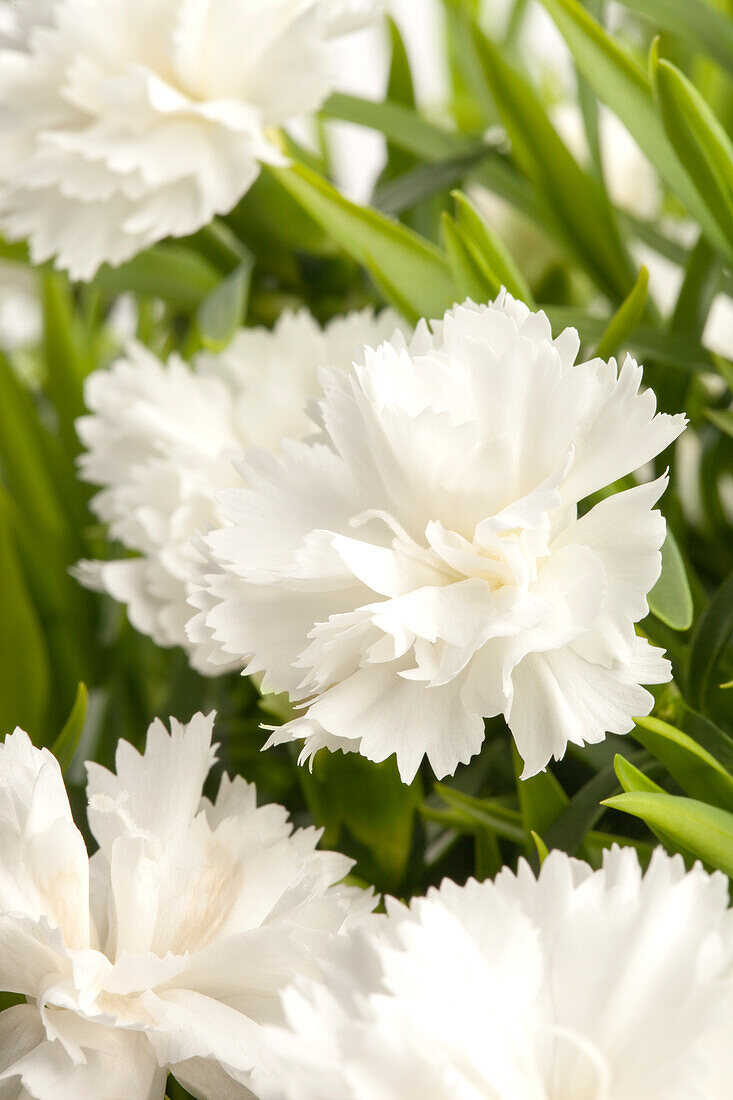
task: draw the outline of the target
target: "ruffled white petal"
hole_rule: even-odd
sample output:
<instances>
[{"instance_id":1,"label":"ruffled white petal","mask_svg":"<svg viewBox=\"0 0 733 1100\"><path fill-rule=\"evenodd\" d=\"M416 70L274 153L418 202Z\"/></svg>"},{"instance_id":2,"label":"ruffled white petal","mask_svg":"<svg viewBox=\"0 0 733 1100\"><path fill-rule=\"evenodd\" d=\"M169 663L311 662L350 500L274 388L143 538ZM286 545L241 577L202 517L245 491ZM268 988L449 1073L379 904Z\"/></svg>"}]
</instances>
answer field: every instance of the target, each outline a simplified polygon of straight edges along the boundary
<instances>
[{"instance_id":1,"label":"ruffled white petal","mask_svg":"<svg viewBox=\"0 0 733 1100\"><path fill-rule=\"evenodd\" d=\"M195 539L215 524L216 495L243 481L234 461L248 445L277 449L282 439L314 433L307 406L320 393L319 370L330 367L345 370L366 344L377 344L401 329L395 313L354 312L321 328L307 311L285 312L272 330L242 329L222 354L199 353L191 367L174 355L164 364L149 351L133 342L112 369L94 372L86 381L85 398L91 414L78 419L77 430L86 450L79 460L83 478L102 487L92 503L99 520L109 525L109 535L140 556L116 561L79 564L74 575L86 586L107 592L126 607L132 625L162 646L184 645L196 670L212 675L234 666L195 607L208 599L198 591L201 577L217 571ZM285 478L299 481L291 489L300 496L316 481L307 465L298 469L297 450L286 460L291 444L284 446ZM253 453L244 474L261 486L275 473ZM256 516L257 532L281 522L285 516ZM313 515L313 508L293 529L297 539ZM338 498L345 502L348 486L337 486ZM255 538L247 546L257 550Z\"/></svg>"},{"instance_id":2,"label":"ruffled white petal","mask_svg":"<svg viewBox=\"0 0 733 1100\"><path fill-rule=\"evenodd\" d=\"M612 849L598 872L558 851L550 853L537 879L522 860L516 874L505 868L493 882L446 883L409 907L387 903L387 917L372 919L331 950L319 981L300 981L283 996L288 1027L271 1030L267 1068L258 1078L258 1090L265 1100L399 1100L412 1094L443 1100L552 1100L556 1097L603 1100L722 1100L728 1095L730 1021L733 931L725 878L705 874L698 865L687 874L682 860L657 850L644 877L633 849Z\"/></svg>"},{"instance_id":3,"label":"ruffled white petal","mask_svg":"<svg viewBox=\"0 0 733 1100\"><path fill-rule=\"evenodd\" d=\"M665 524L654 508L666 479L612 496L583 514L582 502L659 453L683 430L685 418L658 415L653 392L641 390L641 370L633 361L576 363L580 339L572 329L553 339L549 320L503 292L495 303L457 305L440 321L420 324L409 343L400 333L356 359L350 371L325 371L319 439L287 445L277 457L249 451L242 466L249 488L233 487L218 495L218 527L201 540L211 561L194 601L200 612L189 629L224 660L239 657L245 671L261 673L269 690L287 690L302 715L274 733L268 744L303 739L305 760L323 747L357 752L378 761L394 753L403 778L412 778L424 756L442 777L481 748L482 718L505 715L531 775L563 755L568 743L597 743L609 731L624 733L653 703L641 684L669 679L669 664L635 634L635 624L648 613L647 596L659 575Z\"/></svg>"},{"instance_id":4,"label":"ruffled white petal","mask_svg":"<svg viewBox=\"0 0 733 1100\"><path fill-rule=\"evenodd\" d=\"M151 0L134 17L120 0L61 0L53 5L22 3L1 41L0 223L7 238L29 238L31 254L37 264L53 258L76 279L90 279L102 263L120 264L163 237L188 235L232 209L258 176L260 163L285 163L285 158L266 136L267 129L318 107L331 89L327 40L375 16L370 3L337 4L332 0L271 0L265 7L257 0Z\"/></svg>"}]
</instances>

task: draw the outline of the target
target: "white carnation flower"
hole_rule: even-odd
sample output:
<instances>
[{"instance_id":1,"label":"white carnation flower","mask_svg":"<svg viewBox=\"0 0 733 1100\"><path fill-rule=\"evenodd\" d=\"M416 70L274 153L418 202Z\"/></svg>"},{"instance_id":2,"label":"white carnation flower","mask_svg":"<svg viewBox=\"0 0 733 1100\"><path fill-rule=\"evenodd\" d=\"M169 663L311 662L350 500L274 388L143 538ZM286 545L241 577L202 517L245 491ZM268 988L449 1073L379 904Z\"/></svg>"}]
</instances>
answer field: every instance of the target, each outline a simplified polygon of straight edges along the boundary
<instances>
[{"instance_id":1,"label":"white carnation flower","mask_svg":"<svg viewBox=\"0 0 733 1100\"><path fill-rule=\"evenodd\" d=\"M75 278L90 279L104 261L117 265L163 237L188 235L233 208L255 180L261 163L286 163L266 134L267 128L280 126L294 116L317 109L330 90L328 38L371 17L373 5L366 0L340 4L330 0L184 0L19 0L15 21L0 48L0 227L9 239L29 239L34 263L53 258Z\"/></svg>"},{"instance_id":2,"label":"white carnation flower","mask_svg":"<svg viewBox=\"0 0 733 1100\"><path fill-rule=\"evenodd\" d=\"M393 902L386 918L371 918L331 952L325 981L300 981L283 996L289 1028L271 1031L271 1077L259 1083L259 1094L275 1100L543 1100L728 1100L733 1062L731 1038L733 926L724 876L706 874L699 865L686 875L682 859L657 850L643 879L634 850L617 848L605 854L604 868L598 872L558 851L548 857L537 880L523 860L516 875L505 868L493 882L446 883L407 909Z\"/></svg>"},{"instance_id":3,"label":"white carnation flower","mask_svg":"<svg viewBox=\"0 0 733 1100\"><path fill-rule=\"evenodd\" d=\"M326 442L289 442L278 457L250 451L241 468L248 486L219 493L220 528L203 540L222 573L208 577L201 618L224 654L248 659L247 672L264 672L268 688L289 692L306 713L275 732L271 744L305 737L304 759L323 746L352 750L378 762L395 753L403 780L412 780L424 755L441 777L481 749L485 716L505 715L530 777L565 752L568 742L589 743L632 729L632 716L649 713L653 697L639 685L669 680L670 664L633 629L648 610L646 597L659 575L666 523L653 507L667 482L665 478L616 494L579 516L578 504L659 454L684 429L684 416L655 415L655 394L640 391L642 371L632 359L576 363L579 335L570 328L553 341L549 321L504 293L491 306L459 305L430 329L423 321L410 345L398 339L366 351L364 363L327 378L320 410Z\"/></svg>"},{"instance_id":4,"label":"white carnation flower","mask_svg":"<svg viewBox=\"0 0 733 1100\"><path fill-rule=\"evenodd\" d=\"M145 348L135 345L109 370L96 371L86 382L85 397L92 414L77 421L78 434L88 450L79 461L84 479L104 487L91 504L101 521L108 523L111 536L142 556L108 563L83 563L77 574L83 582L106 591L127 607L131 624L163 646L183 645L190 651L193 665L204 673L222 672L222 665L207 664L211 645L189 643L184 626L195 610L186 603L192 577L204 560L191 541L195 533L206 531L214 520L214 496L219 489L242 482L231 461L251 444L276 449L284 436L301 437L314 429L306 414L306 404L320 394L319 369L325 366L345 369L363 345L390 337L401 322L390 310L376 316L368 310L334 319L322 330L306 310L284 313L273 330L242 329L222 354L200 353L190 367L175 355L165 364Z\"/></svg>"},{"instance_id":5,"label":"white carnation flower","mask_svg":"<svg viewBox=\"0 0 733 1100\"><path fill-rule=\"evenodd\" d=\"M370 894L336 885L352 864L341 855L315 850L319 833L312 829L293 831L282 806L256 807L254 786L224 777L215 803L202 798L202 788L215 755L211 742L213 716L198 715L185 727L173 721L171 736L158 721L150 727L144 756L123 740L117 748L117 775L95 764L89 764L89 824L100 848L90 861L72 816L58 763L47 750L35 750L26 734L18 730L0 745L0 989L26 997L28 1002L0 1013L0 1095L45 1100L162 1100L168 1069L197 1096L220 1100L252 1097L246 1085L261 1059L262 1025L281 1019L277 993L297 973L313 973L316 956L345 923L374 907Z\"/></svg>"}]
</instances>

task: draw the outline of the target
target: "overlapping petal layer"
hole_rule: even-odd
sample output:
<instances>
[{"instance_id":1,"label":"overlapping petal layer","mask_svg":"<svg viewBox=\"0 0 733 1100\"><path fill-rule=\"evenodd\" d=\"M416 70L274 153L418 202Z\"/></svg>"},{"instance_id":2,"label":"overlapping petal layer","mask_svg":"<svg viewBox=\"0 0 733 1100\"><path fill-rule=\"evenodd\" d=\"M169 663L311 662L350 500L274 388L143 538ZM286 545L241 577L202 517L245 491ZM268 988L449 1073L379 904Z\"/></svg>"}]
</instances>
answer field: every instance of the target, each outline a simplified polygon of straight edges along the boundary
<instances>
[{"instance_id":1,"label":"overlapping petal layer","mask_svg":"<svg viewBox=\"0 0 733 1100\"><path fill-rule=\"evenodd\" d=\"M202 798L202 788L216 755L211 743L213 716L198 715L185 727L173 721L171 735L160 722L152 724L144 755L124 741L118 746L116 774L89 764L89 823L100 848L89 862L83 840L72 819L60 769L52 755L34 748L26 735L18 730L0 746L0 989L27 997L28 1004L0 1013L0 1093L47 1099L88 1097L97 1100L162 1099L169 1069L201 1097L249 1097L248 1081L261 1058L262 1025L280 1018L278 994L297 972L314 973L318 955L349 918L355 922L374 906L372 895L338 885L352 863L342 855L316 850L319 834L313 829L293 831L283 808L271 804L258 808L254 788L241 779L223 779L215 803Z\"/></svg>"},{"instance_id":2,"label":"overlapping petal layer","mask_svg":"<svg viewBox=\"0 0 733 1100\"><path fill-rule=\"evenodd\" d=\"M271 1031L269 1076L259 1082L263 1097L282 1100L500 1100L726 1100L730 1083L733 928L724 876L705 874L699 865L687 874L682 860L657 849L643 878L635 851L616 848L606 853L603 870L596 871L558 851L550 853L537 880L523 861L516 875L505 868L493 882L445 883L409 906L388 905L388 916L372 918L333 950L321 981L299 981L284 997L289 1028Z\"/></svg>"},{"instance_id":3,"label":"overlapping petal layer","mask_svg":"<svg viewBox=\"0 0 733 1100\"><path fill-rule=\"evenodd\" d=\"M203 540L217 568L196 600L202 611L189 630L218 644L222 660L239 657L273 689L287 690L306 713L273 734L271 743L304 738L304 759L323 746L357 751L378 762L395 752L403 779L411 781L424 755L441 777L480 750L484 718L504 714L531 775L563 755L568 742L591 743L632 728L632 716L649 713L653 697L640 685L669 679L669 663L633 627L647 613L647 595L659 575L666 524L654 507L666 478L622 491L587 510L586 502L663 451L684 428L684 417L657 414L654 393L641 390L642 370L633 360L576 362L580 341L572 329L553 339L548 319L504 294L490 306L460 305L430 327L422 322L409 344L399 336L365 352L349 373L329 373L321 406L322 440L287 443L278 457L250 450L241 468L247 486L219 494L219 528Z\"/></svg>"}]
</instances>

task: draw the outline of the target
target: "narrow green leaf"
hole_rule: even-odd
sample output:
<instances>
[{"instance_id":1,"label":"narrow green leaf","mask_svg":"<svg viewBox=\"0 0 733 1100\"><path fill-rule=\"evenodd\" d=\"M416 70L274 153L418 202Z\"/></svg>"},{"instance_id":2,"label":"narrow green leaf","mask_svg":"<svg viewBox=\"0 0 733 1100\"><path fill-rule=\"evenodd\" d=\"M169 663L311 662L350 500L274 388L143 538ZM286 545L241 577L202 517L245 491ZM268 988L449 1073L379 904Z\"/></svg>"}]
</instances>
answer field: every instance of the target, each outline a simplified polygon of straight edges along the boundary
<instances>
[{"instance_id":1,"label":"narrow green leaf","mask_svg":"<svg viewBox=\"0 0 733 1100\"><path fill-rule=\"evenodd\" d=\"M457 289L459 302L469 298L478 303L486 302L494 298L499 292L501 285L497 277L483 264L465 239L457 223L445 210L441 217L441 230L444 243Z\"/></svg>"},{"instance_id":2,"label":"narrow green leaf","mask_svg":"<svg viewBox=\"0 0 733 1100\"><path fill-rule=\"evenodd\" d=\"M43 342L46 371L45 388L58 416L60 436L67 454L73 458L82 450L75 431L75 421L84 411L82 388L88 365L84 363L74 328L74 304L68 281L58 274L42 276Z\"/></svg>"},{"instance_id":3,"label":"narrow green leaf","mask_svg":"<svg viewBox=\"0 0 733 1100\"><path fill-rule=\"evenodd\" d=\"M662 787L655 783L651 778L620 754L616 754L614 761L614 770L620 785L625 792L637 791L659 793L665 793Z\"/></svg>"},{"instance_id":4,"label":"narrow green leaf","mask_svg":"<svg viewBox=\"0 0 733 1100\"><path fill-rule=\"evenodd\" d=\"M535 304L529 287L508 249L500 238L481 216L466 195L458 191L453 191L452 196L456 204L458 226L474 250L493 273L498 281L516 298L535 309Z\"/></svg>"},{"instance_id":5,"label":"narrow green leaf","mask_svg":"<svg viewBox=\"0 0 733 1100\"><path fill-rule=\"evenodd\" d=\"M72 761L79 744L85 723L88 705L88 692L84 683L80 683L72 709L65 724L53 745L51 750L58 761L63 772L67 771Z\"/></svg>"},{"instance_id":6,"label":"narrow green leaf","mask_svg":"<svg viewBox=\"0 0 733 1100\"><path fill-rule=\"evenodd\" d=\"M627 793L638 792L665 794L666 792L646 774L621 756L617 754L614 761L616 774L623 791ZM663 830L649 826L654 835L668 850L674 853L678 852L689 859L689 852L678 844L667 834Z\"/></svg>"},{"instance_id":7,"label":"narrow green leaf","mask_svg":"<svg viewBox=\"0 0 733 1100\"><path fill-rule=\"evenodd\" d=\"M568 805L568 797L553 773L548 769L526 780L520 778L524 763L513 744L512 751L516 780L516 786L523 823L528 837L535 832L544 836Z\"/></svg>"},{"instance_id":8,"label":"narrow green leaf","mask_svg":"<svg viewBox=\"0 0 733 1100\"><path fill-rule=\"evenodd\" d=\"M704 200L681 163L669 139L654 100L649 78L633 57L594 20L577 0L541 0L568 44L578 68L600 99L610 107L629 131L670 188L680 199L713 242L725 246L725 241Z\"/></svg>"},{"instance_id":9,"label":"narrow green leaf","mask_svg":"<svg viewBox=\"0 0 733 1100\"><path fill-rule=\"evenodd\" d=\"M642 819L651 828L667 835L677 844L708 864L723 871L733 877L733 815L717 807L695 800L663 793L639 792L629 792L607 799L604 805Z\"/></svg>"},{"instance_id":10,"label":"narrow green leaf","mask_svg":"<svg viewBox=\"0 0 733 1100\"><path fill-rule=\"evenodd\" d=\"M374 101L340 93L333 93L326 101L321 110L324 117L348 122L384 133L390 143L423 160L441 160L464 152L472 140L456 131L445 130L427 121L423 115L403 104L386 101Z\"/></svg>"},{"instance_id":11,"label":"narrow green leaf","mask_svg":"<svg viewBox=\"0 0 733 1100\"><path fill-rule=\"evenodd\" d=\"M13 537L10 504L6 491L0 492L0 573L3 593L2 606L3 625L0 634L0 736L10 733L16 725L21 726L36 740L42 735L49 697L50 677L50 666L39 618L28 592Z\"/></svg>"},{"instance_id":12,"label":"narrow green leaf","mask_svg":"<svg viewBox=\"0 0 733 1100\"><path fill-rule=\"evenodd\" d=\"M70 537L67 512L76 493L73 466L56 439L50 435L42 425L30 394L26 391L5 357L0 354L0 463L5 481L16 503L35 528L36 534L62 543Z\"/></svg>"},{"instance_id":13,"label":"narrow green leaf","mask_svg":"<svg viewBox=\"0 0 733 1100\"><path fill-rule=\"evenodd\" d=\"M710 421L721 431L729 436L733 437L733 412L726 410L722 410L706 409L705 414Z\"/></svg>"},{"instance_id":14,"label":"narrow green leaf","mask_svg":"<svg viewBox=\"0 0 733 1100\"><path fill-rule=\"evenodd\" d=\"M532 829L531 835L534 842L541 867L549 853L548 849L541 837Z\"/></svg>"},{"instance_id":15,"label":"narrow green leaf","mask_svg":"<svg viewBox=\"0 0 733 1100\"><path fill-rule=\"evenodd\" d=\"M412 844L416 812L422 799L422 784L419 777L409 786L401 782L394 759L376 764L356 754L322 752L316 757L312 774L303 768L300 775L306 800L317 825L325 828L324 843L356 858L361 873L370 878L381 891L400 891L407 868Z\"/></svg>"},{"instance_id":16,"label":"narrow green leaf","mask_svg":"<svg viewBox=\"0 0 733 1100\"><path fill-rule=\"evenodd\" d=\"M549 849L558 848L572 855L576 853L583 843L587 834L601 817L603 812L601 800L616 790L618 785L613 767L609 765L590 779L572 797L563 811L543 836Z\"/></svg>"},{"instance_id":17,"label":"narrow green leaf","mask_svg":"<svg viewBox=\"0 0 733 1100\"><path fill-rule=\"evenodd\" d=\"M718 760L685 733L666 723L654 718L638 719L633 735L667 770L685 792L692 797L715 804L733 813L733 777Z\"/></svg>"},{"instance_id":18,"label":"narrow green leaf","mask_svg":"<svg viewBox=\"0 0 733 1100\"><path fill-rule=\"evenodd\" d=\"M219 279L219 274L214 266L190 249L179 244L166 243L157 245L117 268L102 267L91 284L109 293L117 294L130 292L145 298L156 298L187 311L194 310L208 294L214 290Z\"/></svg>"},{"instance_id":19,"label":"narrow green leaf","mask_svg":"<svg viewBox=\"0 0 733 1100\"><path fill-rule=\"evenodd\" d=\"M372 197L371 203L386 214L397 215L425 200L463 181L471 169L492 153L491 148L482 143L450 158L425 164L421 163L397 177L393 177L377 186Z\"/></svg>"},{"instance_id":20,"label":"narrow green leaf","mask_svg":"<svg viewBox=\"0 0 733 1100\"><path fill-rule=\"evenodd\" d=\"M710 719L691 708L683 700L679 700L674 715L674 723L717 759L727 770L733 774L733 738Z\"/></svg>"},{"instance_id":21,"label":"narrow green leaf","mask_svg":"<svg viewBox=\"0 0 733 1100\"><path fill-rule=\"evenodd\" d=\"M640 323L646 310L649 278L647 268L642 265L636 282L611 319L599 342L595 353L599 358L608 359L615 354L623 347Z\"/></svg>"},{"instance_id":22,"label":"narrow green leaf","mask_svg":"<svg viewBox=\"0 0 733 1100\"><path fill-rule=\"evenodd\" d=\"M699 339L680 333L670 333L641 324L629 337L629 346L640 360L650 359L661 360L667 365L688 372L712 372L716 370L714 358L700 343ZM555 329L569 326L577 328L584 345L596 346L606 326L603 319L568 308L549 305L544 307Z\"/></svg>"},{"instance_id":23,"label":"narrow green leaf","mask_svg":"<svg viewBox=\"0 0 733 1100\"><path fill-rule=\"evenodd\" d=\"M410 314L406 319L415 321L421 317L439 317L456 301L456 288L447 262L437 248L407 228L391 221L376 211L360 207L344 198L324 179L302 165L296 165L286 169L270 169L277 179L323 227L340 246L368 269L372 269L372 259L389 281L389 285L398 289L400 298L396 306L409 306Z\"/></svg>"},{"instance_id":24,"label":"narrow green leaf","mask_svg":"<svg viewBox=\"0 0 733 1100\"><path fill-rule=\"evenodd\" d=\"M722 12L718 12L712 4L701 0L619 0L623 5L633 11L652 20L660 26L683 40L685 44L706 53L733 74L733 23Z\"/></svg>"},{"instance_id":25,"label":"narrow green leaf","mask_svg":"<svg viewBox=\"0 0 733 1100\"><path fill-rule=\"evenodd\" d=\"M531 85L505 62L497 48L476 27L475 41L483 66L485 80L493 95L512 144L514 156L534 185L538 200L546 206L549 216L562 231L566 242L589 273L613 300L624 299L633 285L633 271L629 257L621 240L610 203L599 183L586 173L575 160L550 123L544 108Z\"/></svg>"},{"instance_id":26,"label":"narrow green leaf","mask_svg":"<svg viewBox=\"0 0 733 1100\"><path fill-rule=\"evenodd\" d=\"M497 835L513 842L524 846L527 836L519 813L498 805L492 801L473 798L443 784L439 783L435 785L435 792L454 812L459 818L464 820L472 832L477 826L487 826L495 831Z\"/></svg>"},{"instance_id":27,"label":"narrow green leaf","mask_svg":"<svg viewBox=\"0 0 733 1100\"><path fill-rule=\"evenodd\" d=\"M654 615L672 629L679 631L688 630L693 622L693 600L682 556L672 531L668 528L666 538L662 548L662 571L658 580L648 596L649 607Z\"/></svg>"},{"instance_id":28,"label":"narrow green leaf","mask_svg":"<svg viewBox=\"0 0 733 1100\"><path fill-rule=\"evenodd\" d=\"M248 257L223 279L215 289L200 305L197 312L197 324L203 345L213 352L221 351L229 344L235 333L244 323L246 315L252 271L254 262L252 257Z\"/></svg>"},{"instance_id":29,"label":"narrow green leaf","mask_svg":"<svg viewBox=\"0 0 733 1100\"><path fill-rule=\"evenodd\" d=\"M712 674L719 658L733 630L733 572L727 578L718 590L698 622L692 640L690 651L687 676L687 699L694 709L704 711L707 691Z\"/></svg>"},{"instance_id":30,"label":"narrow green leaf","mask_svg":"<svg viewBox=\"0 0 733 1100\"><path fill-rule=\"evenodd\" d=\"M725 130L701 95L686 77L671 63L658 57L658 46L656 42L651 55L651 68L656 96L667 135L720 231L720 236L727 244L726 251L729 259L733 258L733 146ZM720 240L713 239L712 243L720 246Z\"/></svg>"}]
</instances>

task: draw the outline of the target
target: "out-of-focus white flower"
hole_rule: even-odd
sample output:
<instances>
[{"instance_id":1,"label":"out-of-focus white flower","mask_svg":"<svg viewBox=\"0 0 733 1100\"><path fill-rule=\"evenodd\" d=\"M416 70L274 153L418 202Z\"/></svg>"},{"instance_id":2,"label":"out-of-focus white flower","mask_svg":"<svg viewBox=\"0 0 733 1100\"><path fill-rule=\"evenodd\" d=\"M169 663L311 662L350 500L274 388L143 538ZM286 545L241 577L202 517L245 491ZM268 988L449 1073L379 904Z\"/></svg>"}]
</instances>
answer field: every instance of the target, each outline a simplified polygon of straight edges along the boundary
<instances>
[{"instance_id":1,"label":"out-of-focus white flower","mask_svg":"<svg viewBox=\"0 0 733 1100\"><path fill-rule=\"evenodd\" d=\"M306 413L306 404L320 394L319 368L346 368L363 346L390 337L401 322L390 310L376 316L369 310L337 318L322 329L307 311L284 313L273 330L242 329L222 354L199 353L191 368L175 355L165 364L141 346L132 345L122 361L89 377L84 394L92 414L78 421L79 436L89 451L80 460L83 478L105 489L94 498L93 507L100 520L109 524L110 535L141 557L104 563L83 563L78 575L84 582L106 591L126 605L132 625L162 646L182 645L190 651L193 666L207 673L222 672L222 666L207 664L208 647L188 643L184 625L195 612L187 603L191 577L204 560L191 541L196 532L205 532L214 520L214 496L219 489L242 482L232 462L250 444L276 450L284 436L301 437L314 429Z\"/></svg>"},{"instance_id":2,"label":"out-of-focus white flower","mask_svg":"<svg viewBox=\"0 0 733 1100\"><path fill-rule=\"evenodd\" d=\"M161 238L190 234L232 208L256 179L261 163L284 163L282 155L265 133L298 114L316 109L330 90L328 37L371 17L374 5L367 0L345 3L328 0L148 0L142 5L123 0L19 0L10 40L0 47L0 227L9 239L29 239L32 257L37 264L53 257L76 278L89 279L104 261L118 265Z\"/></svg>"},{"instance_id":3,"label":"out-of-focus white flower","mask_svg":"<svg viewBox=\"0 0 733 1100\"><path fill-rule=\"evenodd\" d=\"M315 958L346 921L372 909L372 895L337 885L352 862L337 854L316 851L319 834L313 828L293 832L283 808L272 804L257 809L254 786L224 777L215 803L202 798L202 787L216 754L211 744L213 717L198 715L185 727L173 721L171 736L158 721L150 727L144 756L124 741L118 745L116 775L93 763L89 767L89 823L100 849L89 862L82 837L73 822L58 763L48 751L37 750L19 729L0 746L0 989L27 997L28 1003L0 1013L0 1095L48 1100L162 1100L168 1069L197 1096L220 1100L252 1097L245 1085L261 1059L262 1025L280 1020L278 993L296 973L315 973Z\"/></svg>"},{"instance_id":4,"label":"out-of-focus white flower","mask_svg":"<svg viewBox=\"0 0 733 1100\"><path fill-rule=\"evenodd\" d=\"M523 861L516 876L505 868L493 882L446 883L407 909L393 902L386 918L372 918L333 951L323 981L299 982L283 996L289 1028L271 1032L271 1075L258 1089L269 1100L570 1100L726 1100L730 1097L733 927L724 876L706 874L699 865L686 875L682 859L657 850L643 879L634 850L617 848L605 854L604 867L598 872L558 851L550 854L537 880Z\"/></svg>"},{"instance_id":5,"label":"out-of-focus white flower","mask_svg":"<svg viewBox=\"0 0 733 1100\"><path fill-rule=\"evenodd\" d=\"M403 780L411 781L424 755L441 777L480 750L485 716L505 714L530 777L573 743L593 743L633 728L632 716L649 713L653 697L639 685L669 680L669 663L633 627L647 612L647 594L659 576L665 521L653 507L665 487L666 478L609 497L579 517L578 504L659 454L684 429L684 416L655 415L655 394L639 391L643 373L634 360L578 363L579 335L569 328L553 341L549 320L503 293L494 304L458 306L430 328L422 321L410 345L397 338L365 353L364 363L326 378L320 410L326 442L287 442L279 458L252 450L241 467L248 489L228 489L218 496L221 527L203 540L221 573L209 576L201 617L224 655L246 658L249 672L264 672L266 687L289 692L306 713L275 732L270 743L305 738L304 759L323 747L356 751L377 762L395 753Z\"/></svg>"},{"instance_id":6,"label":"out-of-focus white flower","mask_svg":"<svg viewBox=\"0 0 733 1100\"><path fill-rule=\"evenodd\" d=\"M36 343L40 340L42 329L42 320L37 279L34 273L20 264L0 262L0 348L6 351L13 351Z\"/></svg>"}]
</instances>

